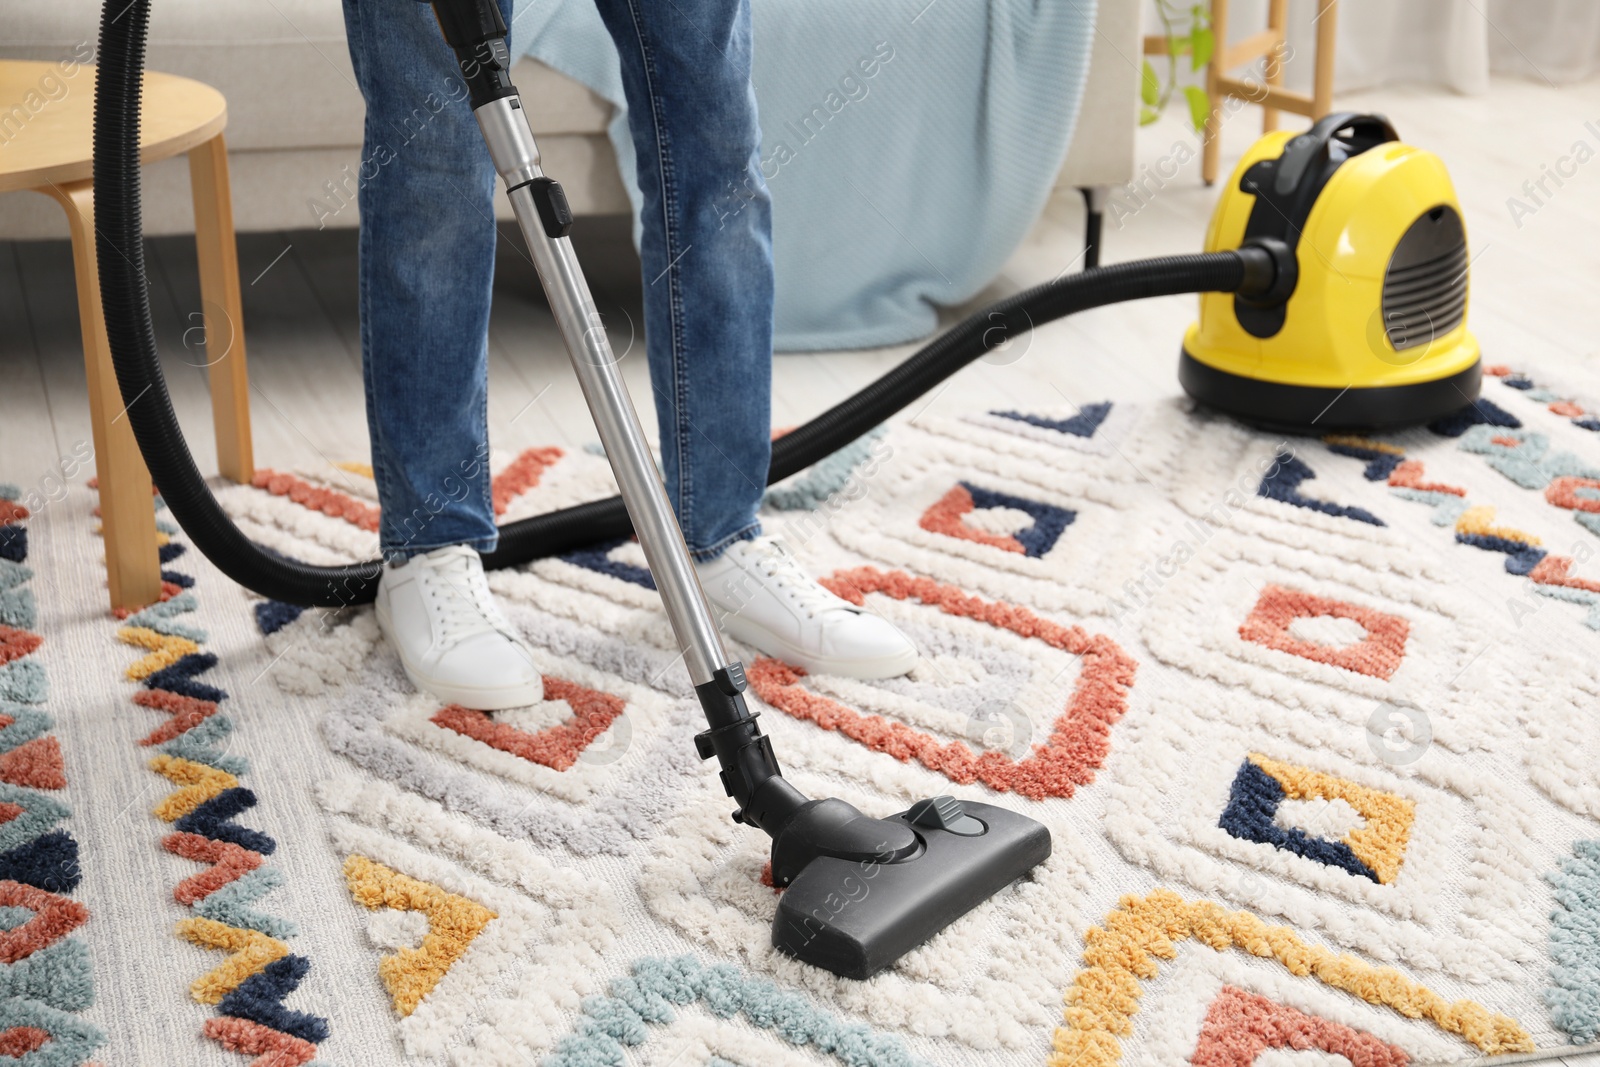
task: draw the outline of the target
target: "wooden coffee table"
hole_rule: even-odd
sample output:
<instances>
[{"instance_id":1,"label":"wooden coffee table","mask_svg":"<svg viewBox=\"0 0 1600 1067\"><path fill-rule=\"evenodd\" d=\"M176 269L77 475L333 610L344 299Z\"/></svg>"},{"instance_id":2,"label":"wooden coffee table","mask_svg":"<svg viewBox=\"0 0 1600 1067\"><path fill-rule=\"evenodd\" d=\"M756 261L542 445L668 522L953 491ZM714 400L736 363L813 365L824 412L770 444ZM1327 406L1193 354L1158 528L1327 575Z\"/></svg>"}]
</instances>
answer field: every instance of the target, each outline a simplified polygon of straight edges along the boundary
<instances>
[{"instance_id":1,"label":"wooden coffee table","mask_svg":"<svg viewBox=\"0 0 1600 1067\"><path fill-rule=\"evenodd\" d=\"M92 176L92 132L95 69L81 65L68 78L56 62L0 61L0 100L18 105L0 117L0 193L31 189L53 197L66 212L71 234L111 602L112 607L136 608L160 599L161 585L151 479L136 445L112 366L98 287ZM224 477L248 483L253 473L246 358L225 141L226 102L216 89L184 77L146 72L141 119L141 161L148 163L187 153L189 159L210 388L219 467Z\"/></svg>"}]
</instances>

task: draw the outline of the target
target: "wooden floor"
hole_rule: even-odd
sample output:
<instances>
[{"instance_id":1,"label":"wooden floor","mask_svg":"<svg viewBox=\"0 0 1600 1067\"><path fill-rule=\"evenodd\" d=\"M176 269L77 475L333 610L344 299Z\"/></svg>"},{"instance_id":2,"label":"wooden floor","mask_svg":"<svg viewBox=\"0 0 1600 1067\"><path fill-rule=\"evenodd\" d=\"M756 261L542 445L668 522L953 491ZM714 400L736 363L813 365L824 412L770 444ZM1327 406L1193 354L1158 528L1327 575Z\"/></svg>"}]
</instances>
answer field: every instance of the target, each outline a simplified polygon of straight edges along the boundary
<instances>
[{"instance_id":1,"label":"wooden floor","mask_svg":"<svg viewBox=\"0 0 1600 1067\"><path fill-rule=\"evenodd\" d=\"M1580 363L1600 372L1600 162L1589 162L1533 199L1525 188L1582 141L1600 150L1600 81L1561 90L1530 82L1502 81L1487 97L1465 98L1435 90L1395 89L1340 99L1340 107L1384 111L1407 140L1440 153L1452 171L1465 210L1473 252L1471 321L1489 357L1538 367L1552 377ZM367 458L355 292L356 251L353 231L244 234L240 240L257 462L266 466L297 467ZM66 242L0 242L0 478L31 486L50 476L57 458L90 438L70 253ZM1091 312L1046 328L964 371L925 403L898 416L1048 400L1135 399L1172 394L1178 341L1195 308L1193 298L1178 297ZM491 435L500 450L541 443L584 444L595 437L526 256L509 233L502 242L491 331ZM1140 133L1140 189L1115 195L1104 237L1108 262L1198 249L1217 190L1201 186L1195 138L1175 119L1166 119ZM214 469L193 246L183 239L149 241L151 301L171 393L202 471ZM636 397L649 396L640 324L638 267L623 219L583 219L574 234ZM889 368L911 348L781 357L776 361L775 424L800 422ZM1081 206L1075 191L1062 190L978 305L1073 269L1080 258ZM1254 139L1259 121L1247 110L1224 131L1226 166ZM1167 159L1190 159L1169 182L1155 176ZM1600 1067L1600 1055L1567 1058L1572 1067ZM1515 196L1534 211L1514 219L1507 200ZM39 211L57 210L37 196Z\"/></svg>"}]
</instances>

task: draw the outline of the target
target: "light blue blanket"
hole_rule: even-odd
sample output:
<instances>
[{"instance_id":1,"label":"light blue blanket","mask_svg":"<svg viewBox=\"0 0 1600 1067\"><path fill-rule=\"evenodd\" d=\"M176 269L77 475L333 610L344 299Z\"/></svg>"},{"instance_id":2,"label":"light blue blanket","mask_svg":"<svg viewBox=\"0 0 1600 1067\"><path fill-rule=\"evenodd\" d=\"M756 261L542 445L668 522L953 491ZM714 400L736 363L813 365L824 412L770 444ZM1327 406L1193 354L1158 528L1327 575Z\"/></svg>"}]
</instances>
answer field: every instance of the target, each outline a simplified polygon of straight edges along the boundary
<instances>
[{"instance_id":1,"label":"light blue blanket","mask_svg":"<svg viewBox=\"0 0 1600 1067\"><path fill-rule=\"evenodd\" d=\"M991 281L1041 211L1071 139L1093 42L1094 0L753 0L755 82L763 134L762 158L773 200L777 347L790 351L881 346L925 337L937 326L937 308L966 302ZM639 197L616 52L591 0L522 0L514 16L512 45L588 86L620 109L609 131L637 215ZM857 64L865 58L876 72L863 78Z\"/></svg>"}]
</instances>

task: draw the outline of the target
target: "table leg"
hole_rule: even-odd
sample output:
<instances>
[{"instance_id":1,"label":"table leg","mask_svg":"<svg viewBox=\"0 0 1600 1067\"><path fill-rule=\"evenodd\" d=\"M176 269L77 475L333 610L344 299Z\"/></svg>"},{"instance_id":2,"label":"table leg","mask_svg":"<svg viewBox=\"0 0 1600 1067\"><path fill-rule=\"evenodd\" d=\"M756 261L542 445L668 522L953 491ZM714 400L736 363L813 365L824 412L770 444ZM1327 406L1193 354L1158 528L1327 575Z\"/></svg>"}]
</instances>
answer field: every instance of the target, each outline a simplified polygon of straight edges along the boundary
<instances>
[{"instance_id":1,"label":"table leg","mask_svg":"<svg viewBox=\"0 0 1600 1067\"><path fill-rule=\"evenodd\" d=\"M81 182L50 186L46 191L61 203L69 219L88 389L110 600L112 608L140 608L158 600L162 594L151 479L135 441L113 369L99 294L92 182Z\"/></svg>"},{"instance_id":2,"label":"table leg","mask_svg":"<svg viewBox=\"0 0 1600 1067\"><path fill-rule=\"evenodd\" d=\"M1314 87L1312 97L1311 116L1314 121L1323 117L1331 111L1334 79L1337 30L1337 0L1320 0L1317 18L1314 69Z\"/></svg>"},{"instance_id":3,"label":"table leg","mask_svg":"<svg viewBox=\"0 0 1600 1067\"><path fill-rule=\"evenodd\" d=\"M1222 117L1227 105L1227 96L1220 83L1226 71L1223 67L1224 56L1227 51L1229 12L1229 0L1211 0L1211 20L1215 44L1206 75L1206 88L1210 106L1205 125L1202 153L1202 178L1207 187L1215 183L1220 167L1220 158Z\"/></svg>"},{"instance_id":4,"label":"table leg","mask_svg":"<svg viewBox=\"0 0 1600 1067\"><path fill-rule=\"evenodd\" d=\"M254 474L247 365L235 233L233 224L227 153L222 133L189 151L189 158L208 370L219 471L232 481L249 484Z\"/></svg>"},{"instance_id":5,"label":"table leg","mask_svg":"<svg viewBox=\"0 0 1600 1067\"><path fill-rule=\"evenodd\" d=\"M1283 55L1286 48L1288 5L1288 0L1270 0L1268 15L1268 29L1276 33L1276 41L1266 55L1263 73L1265 83L1272 87L1281 87L1283 80ZM1264 105L1262 109L1262 134L1274 132L1279 127L1280 113L1277 108Z\"/></svg>"}]
</instances>

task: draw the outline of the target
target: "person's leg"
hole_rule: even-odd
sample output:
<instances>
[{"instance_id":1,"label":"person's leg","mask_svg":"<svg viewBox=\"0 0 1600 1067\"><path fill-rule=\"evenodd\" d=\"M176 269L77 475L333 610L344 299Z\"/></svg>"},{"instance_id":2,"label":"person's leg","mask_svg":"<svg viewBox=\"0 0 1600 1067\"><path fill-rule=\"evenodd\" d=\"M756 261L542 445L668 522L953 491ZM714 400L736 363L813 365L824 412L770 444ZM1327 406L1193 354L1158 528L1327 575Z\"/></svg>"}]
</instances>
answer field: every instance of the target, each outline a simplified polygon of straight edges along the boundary
<instances>
[{"instance_id":1,"label":"person's leg","mask_svg":"<svg viewBox=\"0 0 1600 1067\"><path fill-rule=\"evenodd\" d=\"M773 286L770 203L760 167L760 133L750 76L752 43L748 0L595 0L618 47L641 188L642 258L648 355L661 432L666 482L702 583L728 634L808 670L873 678L903 674L917 662L916 647L887 621L835 596L817 583L776 539L761 537L757 516L769 467Z\"/></svg>"},{"instance_id":2,"label":"person's leg","mask_svg":"<svg viewBox=\"0 0 1600 1067\"><path fill-rule=\"evenodd\" d=\"M773 273L770 238L770 203L760 168L760 133L750 78L751 30L748 0L595 0L617 45L639 167L646 336L666 484L690 551L701 562L718 556L731 542L755 537L769 462Z\"/></svg>"},{"instance_id":3,"label":"person's leg","mask_svg":"<svg viewBox=\"0 0 1600 1067\"><path fill-rule=\"evenodd\" d=\"M493 215L494 173L453 56L443 39L430 6L413 0L344 0L347 36L358 83L367 103L363 160L359 173L359 314L372 462L381 505L380 546L387 561L377 592L375 614L413 683L444 700L484 710L528 705L542 698L542 682L529 650L495 606L478 555L497 544L488 462L486 345L496 237ZM510 19L510 0L500 0L504 16Z\"/></svg>"},{"instance_id":4,"label":"person's leg","mask_svg":"<svg viewBox=\"0 0 1600 1067\"><path fill-rule=\"evenodd\" d=\"M372 461L382 509L379 538L385 558L402 558L443 546L463 544L488 552L498 541L490 492L486 415L487 335L496 235L493 219L494 174L450 48L444 43L430 5L412 0L343 0L348 42L359 86L367 103L362 163L357 176L361 220L359 256L360 332ZM509 20L509 0L501 0Z\"/></svg>"}]
</instances>

